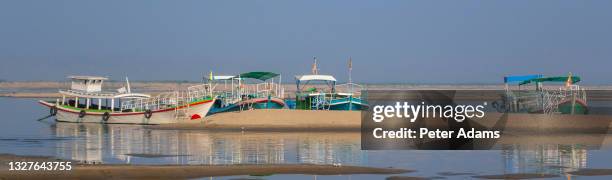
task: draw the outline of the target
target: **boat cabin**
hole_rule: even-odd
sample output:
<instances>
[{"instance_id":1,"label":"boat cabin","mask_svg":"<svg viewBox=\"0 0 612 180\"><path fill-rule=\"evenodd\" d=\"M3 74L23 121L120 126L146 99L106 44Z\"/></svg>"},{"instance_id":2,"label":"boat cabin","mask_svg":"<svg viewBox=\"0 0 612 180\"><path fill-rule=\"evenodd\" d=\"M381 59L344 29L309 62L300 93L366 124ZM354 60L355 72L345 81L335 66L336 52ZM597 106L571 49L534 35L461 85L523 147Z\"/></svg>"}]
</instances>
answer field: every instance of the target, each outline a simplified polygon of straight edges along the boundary
<instances>
[{"instance_id":1,"label":"boat cabin","mask_svg":"<svg viewBox=\"0 0 612 180\"><path fill-rule=\"evenodd\" d=\"M82 91L87 92L100 92L103 81L107 80L109 79L104 77L86 76L70 76L67 78L71 79L71 89L74 90Z\"/></svg>"},{"instance_id":2,"label":"boat cabin","mask_svg":"<svg viewBox=\"0 0 612 180\"><path fill-rule=\"evenodd\" d=\"M139 99L150 98L150 95L137 93L131 93L130 90L129 83L127 83L127 87L123 87L114 91L102 91L102 83L109 78L104 77L92 76L69 76L71 83L69 90L61 90L58 92L62 95L62 99L57 101L57 104L69 108L82 109L88 111L100 111L109 112L122 111L117 104L121 105L121 99ZM115 103L117 99L119 102Z\"/></svg>"}]
</instances>

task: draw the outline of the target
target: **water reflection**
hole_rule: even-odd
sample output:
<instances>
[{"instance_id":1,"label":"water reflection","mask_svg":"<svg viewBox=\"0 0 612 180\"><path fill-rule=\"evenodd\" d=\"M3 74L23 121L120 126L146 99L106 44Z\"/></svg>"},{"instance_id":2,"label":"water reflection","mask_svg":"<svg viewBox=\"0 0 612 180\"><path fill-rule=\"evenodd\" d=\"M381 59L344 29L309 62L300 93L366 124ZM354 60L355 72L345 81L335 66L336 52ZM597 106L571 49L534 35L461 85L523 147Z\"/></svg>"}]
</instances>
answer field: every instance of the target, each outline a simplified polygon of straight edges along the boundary
<instances>
[{"instance_id":1,"label":"water reflection","mask_svg":"<svg viewBox=\"0 0 612 180\"><path fill-rule=\"evenodd\" d=\"M336 132L332 133L318 132L303 133L293 132L258 133L162 130L152 130L134 125L118 125L57 123L52 126L54 136L71 140L55 141L56 157L92 163L170 164L281 164L288 163L329 164L338 163L349 165L387 167L391 166L430 172L432 171L427 164L437 164L436 159L443 161L443 156L454 161L467 161L475 163L473 168L481 173L489 174L510 173L531 173L562 174L566 172L586 168L591 146L574 143L544 143L552 140L540 140L534 144L532 140L545 138L530 138L518 137L513 139L525 139L531 142L523 145L517 140L510 139L504 143L502 150L482 151L472 151L468 154L464 151L393 151L394 153L362 151L360 145L360 132ZM601 137L580 137L576 138L566 137L560 138L573 142L592 142L598 148L597 141L588 139L601 139ZM489 159L501 160L501 169L497 166L491 166ZM404 162L416 162L412 166ZM553 141L561 141L553 137ZM474 171L469 167L466 171ZM486 153L496 151L500 153ZM369 162L370 157L373 161Z\"/></svg>"},{"instance_id":2,"label":"water reflection","mask_svg":"<svg viewBox=\"0 0 612 180\"><path fill-rule=\"evenodd\" d=\"M502 156L504 160L504 165L505 173L534 173L557 174L563 174L564 172L575 171L579 169L587 167L588 152L586 146L580 145L538 145L535 147L526 147L518 145L513 145L511 146L506 146L502 152Z\"/></svg>"},{"instance_id":3,"label":"water reflection","mask_svg":"<svg viewBox=\"0 0 612 180\"><path fill-rule=\"evenodd\" d=\"M359 133L269 133L215 132L193 131L153 130L143 128L143 126L63 123L58 123L53 126L56 137L73 138L75 140L57 142L56 149L56 156L90 163L129 163L206 164L271 164L294 163L327 164L337 163L357 165L361 165L365 158L365 151L360 150Z\"/></svg>"}]
</instances>

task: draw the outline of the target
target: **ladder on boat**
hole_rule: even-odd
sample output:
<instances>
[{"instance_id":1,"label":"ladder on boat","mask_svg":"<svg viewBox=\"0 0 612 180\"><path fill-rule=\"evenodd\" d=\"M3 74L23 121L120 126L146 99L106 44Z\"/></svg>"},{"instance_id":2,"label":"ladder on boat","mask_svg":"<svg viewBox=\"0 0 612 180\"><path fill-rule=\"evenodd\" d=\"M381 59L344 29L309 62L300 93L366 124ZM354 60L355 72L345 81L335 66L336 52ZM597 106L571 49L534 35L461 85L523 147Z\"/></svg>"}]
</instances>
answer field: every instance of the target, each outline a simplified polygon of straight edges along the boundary
<instances>
[{"instance_id":1,"label":"ladder on boat","mask_svg":"<svg viewBox=\"0 0 612 180\"><path fill-rule=\"evenodd\" d=\"M330 97L328 98L326 93L322 93L320 94L313 97L315 98L312 98L311 107L311 109L318 110L329 110L331 107L331 101L333 98L333 94L330 94Z\"/></svg>"},{"instance_id":2,"label":"ladder on boat","mask_svg":"<svg viewBox=\"0 0 612 180\"><path fill-rule=\"evenodd\" d=\"M175 107L175 119L186 119L188 118L189 104L189 100L185 99L185 93L180 91L176 91L175 94L176 94L177 104Z\"/></svg>"}]
</instances>

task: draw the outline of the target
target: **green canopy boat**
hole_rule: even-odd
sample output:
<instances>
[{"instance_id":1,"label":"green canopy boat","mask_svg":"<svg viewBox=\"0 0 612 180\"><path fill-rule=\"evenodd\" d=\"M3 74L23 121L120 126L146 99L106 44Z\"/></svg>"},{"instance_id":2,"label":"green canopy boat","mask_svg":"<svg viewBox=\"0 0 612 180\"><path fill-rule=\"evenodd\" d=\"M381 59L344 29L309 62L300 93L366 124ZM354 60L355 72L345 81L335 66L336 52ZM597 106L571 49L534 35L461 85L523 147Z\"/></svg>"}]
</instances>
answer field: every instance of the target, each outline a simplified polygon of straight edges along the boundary
<instances>
[{"instance_id":1,"label":"green canopy boat","mask_svg":"<svg viewBox=\"0 0 612 180\"><path fill-rule=\"evenodd\" d=\"M255 72L248 72L230 76L216 76L210 75L209 80L213 82L218 89L215 93L217 100L208 114L209 115L217 113L235 111L239 111L251 109L280 109L286 107L285 103L282 99L284 95L284 89L281 85L281 78L280 74L269 72L263 72L257 71Z\"/></svg>"},{"instance_id":2,"label":"green canopy boat","mask_svg":"<svg viewBox=\"0 0 612 180\"><path fill-rule=\"evenodd\" d=\"M545 77L541 75L511 76L503 77L506 84L506 93L502 104L498 103L494 104L499 111L537 113L556 114L588 114L588 109L585 90L575 83L581 82L580 76L574 76L570 74L567 76L559 76ZM565 83L565 85L558 88L545 88L543 83L550 82ZM512 90L507 86L511 83L518 83L518 90ZM530 89L524 87L532 85L536 88Z\"/></svg>"}]
</instances>

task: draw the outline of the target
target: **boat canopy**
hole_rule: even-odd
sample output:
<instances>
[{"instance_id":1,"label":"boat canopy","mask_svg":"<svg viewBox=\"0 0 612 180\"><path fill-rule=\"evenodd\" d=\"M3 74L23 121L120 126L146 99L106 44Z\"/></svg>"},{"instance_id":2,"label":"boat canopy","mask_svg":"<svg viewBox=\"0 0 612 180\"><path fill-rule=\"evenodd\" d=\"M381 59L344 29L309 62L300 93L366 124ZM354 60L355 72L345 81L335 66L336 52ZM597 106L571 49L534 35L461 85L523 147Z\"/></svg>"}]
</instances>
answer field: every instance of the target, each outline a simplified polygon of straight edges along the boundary
<instances>
[{"instance_id":1,"label":"boat canopy","mask_svg":"<svg viewBox=\"0 0 612 180\"><path fill-rule=\"evenodd\" d=\"M541 78L544 76L542 75L523 75L519 76L505 76L504 79L504 83L509 83L516 82L518 83L530 80L532 79Z\"/></svg>"},{"instance_id":2,"label":"boat canopy","mask_svg":"<svg viewBox=\"0 0 612 180\"><path fill-rule=\"evenodd\" d=\"M557 76L553 77L550 77L538 78L526 80L520 83L519 85L523 85L532 83L541 82L567 82L570 77L570 76ZM581 79L579 76L571 76L571 82L573 84L578 82L582 80Z\"/></svg>"},{"instance_id":3,"label":"boat canopy","mask_svg":"<svg viewBox=\"0 0 612 180\"><path fill-rule=\"evenodd\" d=\"M75 80L107 80L109 79L105 77L95 76L68 76L67 78Z\"/></svg>"},{"instance_id":4,"label":"boat canopy","mask_svg":"<svg viewBox=\"0 0 612 180\"><path fill-rule=\"evenodd\" d=\"M271 72L246 72L248 73L243 73L238 76L241 78L248 78L257 79L263 81L279 76L279 74Z\"/></svg>"},{"instance_id":5,"label":"boat canopy","mask_svg":"<svg viewBox=\"0 0 612 180\"><path fill-rule=\"evenodd\" d=\"M316 80L323 81L331 81L335 82L336 80L333 76L329 75L304 75L300 76L296 76L296 80L301 81L312 81Z\"/></svg>"},{"instance_id":6,"label":"boat canopy","mask_svg":"<svg viewBox=\"0 0 612 180\"><path fill-rule=\"evenodd\" d=\"M211 79L216 80L230 80L234 78L235 78L235 76L219 75L217 76L213 76L213 78Z\"/></svg>"}]
</instances>

